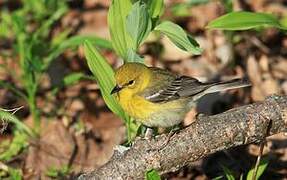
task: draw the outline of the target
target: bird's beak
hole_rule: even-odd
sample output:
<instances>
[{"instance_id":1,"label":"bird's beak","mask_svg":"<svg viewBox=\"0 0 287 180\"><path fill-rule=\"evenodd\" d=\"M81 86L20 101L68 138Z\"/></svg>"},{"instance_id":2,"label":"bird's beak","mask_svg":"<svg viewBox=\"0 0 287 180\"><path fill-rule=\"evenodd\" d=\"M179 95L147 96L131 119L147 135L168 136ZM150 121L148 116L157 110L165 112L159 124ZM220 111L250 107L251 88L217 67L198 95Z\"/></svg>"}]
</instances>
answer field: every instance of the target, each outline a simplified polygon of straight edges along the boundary
<instances>
[{"instance_id":1,"label":"bird's beak","mask_svg":"<svg viewBox=\"0 0 287 180\"><path fill-rule=\"evenodd\" d=\"M118 92L123 88L117 85L112 89L111 94L113 94Z\"/></svg>"}]
</instances>

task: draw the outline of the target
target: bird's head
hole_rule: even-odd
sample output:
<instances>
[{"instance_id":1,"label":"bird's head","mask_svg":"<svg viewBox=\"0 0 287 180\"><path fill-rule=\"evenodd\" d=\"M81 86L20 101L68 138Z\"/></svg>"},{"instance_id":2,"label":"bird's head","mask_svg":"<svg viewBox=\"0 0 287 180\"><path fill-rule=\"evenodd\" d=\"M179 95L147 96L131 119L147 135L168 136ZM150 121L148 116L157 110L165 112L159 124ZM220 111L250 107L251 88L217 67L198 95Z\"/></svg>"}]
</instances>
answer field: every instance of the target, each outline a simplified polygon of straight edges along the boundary
<instances>
[{"instance_id":1,"label":"bird's head","mask_svg":"<svg viewBox=\"0 0 287 180\"><path fill-rule=\"evenodd\" d=\"M112 91L111 90L111 94L113 94L121 91L125 91L130 93L131 94L135 94L143 90L148 84L150 77L150 71L148 67L143 64L139 63L125 63L125 64L118 68L116 71L115 75L116 85Z\"/></svg>"}]
</instances>

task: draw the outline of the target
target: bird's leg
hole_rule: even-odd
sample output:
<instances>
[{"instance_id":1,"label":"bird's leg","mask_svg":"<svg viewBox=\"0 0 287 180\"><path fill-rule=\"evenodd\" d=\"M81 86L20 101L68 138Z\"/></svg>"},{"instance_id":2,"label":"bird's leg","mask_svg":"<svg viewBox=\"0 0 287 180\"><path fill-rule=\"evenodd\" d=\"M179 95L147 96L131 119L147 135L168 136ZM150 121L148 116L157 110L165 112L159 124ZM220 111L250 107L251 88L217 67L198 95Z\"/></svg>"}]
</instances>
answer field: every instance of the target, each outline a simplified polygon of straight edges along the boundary
<instances>
[{"instance_id":1,"label":"bird's leg","mask_svg":"<svg viewBox=\"0 0 287 180\"><path fill-rule=\"evenodd\" d=\"M167 136L167 138L164 142L159 148L158 150L162 150L169 142L173 135L177 133L181 128L180 129L180 125L176 125L172 127L172 129L171 127Z\"/></svg>"},{"instance_id":2,"label":"bird's leg","mask_svg":"<svg viewBox=\"0 0 287 180\"><path fill-rule=\"evenodd\" d=\"M146 139L151 139L152 138L154 134L154 130L152 128L148 127L147 126L144 137Z\"/></svg>"}]
</instances>

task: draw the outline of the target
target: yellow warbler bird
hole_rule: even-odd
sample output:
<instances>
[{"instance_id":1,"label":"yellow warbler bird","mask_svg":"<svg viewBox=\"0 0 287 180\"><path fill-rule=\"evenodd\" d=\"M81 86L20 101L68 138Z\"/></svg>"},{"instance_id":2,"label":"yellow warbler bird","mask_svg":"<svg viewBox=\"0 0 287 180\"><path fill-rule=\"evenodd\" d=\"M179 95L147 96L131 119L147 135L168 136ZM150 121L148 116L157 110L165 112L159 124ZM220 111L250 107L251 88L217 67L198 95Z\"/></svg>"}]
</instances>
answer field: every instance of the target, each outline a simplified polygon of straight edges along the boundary
<instances>
[{"instance_id":1,"label":"yellow warbler bird","mask_svg":"<svg viewBox=\"0 0 287 180\"><path fill-rule=\"evenodd\" d=\"M148 67L140 63L126 63L118 68L115 73L116 85L110 94L116 93L118 101L124 110L132 117L149 127L169 127L180 123L184 118L186 114L199 98L207 94L226 90L250 86L250 83L245 79L236 79L224 82L219 82L203 83L192 77L175 75L168 71L158 68L152 67Z\"/></svg>"}]
</instances>

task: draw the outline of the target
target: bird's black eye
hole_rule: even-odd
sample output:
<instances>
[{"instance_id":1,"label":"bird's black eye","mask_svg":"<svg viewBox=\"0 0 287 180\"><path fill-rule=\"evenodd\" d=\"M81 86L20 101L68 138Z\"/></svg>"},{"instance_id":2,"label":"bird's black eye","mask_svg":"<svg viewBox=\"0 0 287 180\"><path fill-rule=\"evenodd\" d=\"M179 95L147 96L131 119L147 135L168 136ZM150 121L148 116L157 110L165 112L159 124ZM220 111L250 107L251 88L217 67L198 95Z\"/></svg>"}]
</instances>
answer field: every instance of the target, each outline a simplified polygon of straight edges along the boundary
<instances>
[{"instance_id":1,"label":"bird's black eye","mask_svg":"<svg viewBox=\"0 0 287 180\"><path fill-rule=\"evenodd\" d=\"M131 80L127 83L130 85L134 84L135 81L133 80Z\"/></svg>"}]
</instances>

